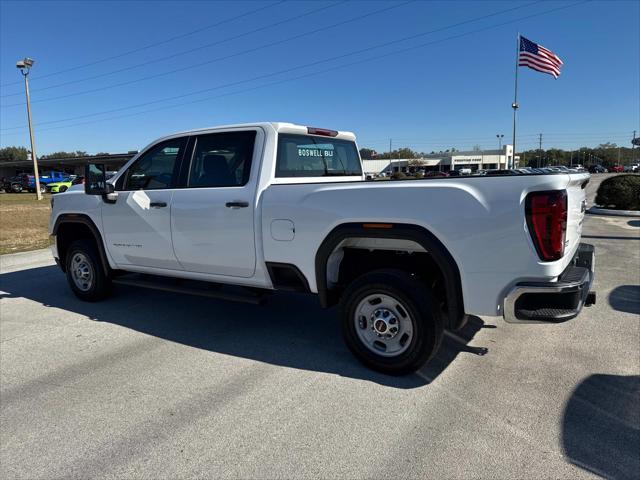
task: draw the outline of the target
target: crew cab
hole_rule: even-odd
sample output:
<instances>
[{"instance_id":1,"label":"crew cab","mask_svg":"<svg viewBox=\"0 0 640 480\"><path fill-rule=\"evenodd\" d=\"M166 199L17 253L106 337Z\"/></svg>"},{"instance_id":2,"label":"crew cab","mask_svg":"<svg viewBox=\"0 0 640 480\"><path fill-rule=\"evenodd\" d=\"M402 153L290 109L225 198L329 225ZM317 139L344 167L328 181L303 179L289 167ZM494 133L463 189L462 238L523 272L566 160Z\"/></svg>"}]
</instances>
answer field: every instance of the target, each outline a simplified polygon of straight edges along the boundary
<instances>
[{"instance_id":1,"label":"crew cab","mask_svg":"<svg viewBox=\"0 0 640 480\"><path fill-rule=\"evenodd\" d=\"M85 301L105 300L114 284L152 288L261 304L274 290L298 291L316 295L324 308L339 304L344 339L352 352L369 367L390 374L404 374L418 369L436 353L445 330L462 329L469 316L500 316L513 323L557 323L576 317L584 305L595 303L595 293L589 291L593 280L594 247L580 242L585 206L585 187L591 177L586 173L519 174L423 178L415 180L365 181L354 134L277 122L216 127L173 134L152 142L107 181L104 164L87 165L84 190L73 188L53 199L50 227L55 257L76 296Z\"/></svg>"}]
</instances>

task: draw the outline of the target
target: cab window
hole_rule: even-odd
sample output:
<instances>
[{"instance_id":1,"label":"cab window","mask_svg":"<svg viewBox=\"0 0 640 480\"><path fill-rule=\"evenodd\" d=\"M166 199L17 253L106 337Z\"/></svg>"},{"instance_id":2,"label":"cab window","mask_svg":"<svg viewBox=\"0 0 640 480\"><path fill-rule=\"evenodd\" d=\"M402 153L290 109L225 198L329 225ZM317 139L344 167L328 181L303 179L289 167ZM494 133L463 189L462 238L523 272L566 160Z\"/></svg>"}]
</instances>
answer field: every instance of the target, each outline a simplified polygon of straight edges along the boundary
<instances>
[{"instance_id":1,"label":"cab window","mask_svg":"<svg viewBox=\"0 0 640 480\"><path fill-rule=\"evenodd\" d=\"M163 142L151 148L132 164L128 169L125 175L123 190L148 190L172 188L176 175L176 169L178 160L185 146L186 138L178 138Z\"/></svg>"}]
</instances>

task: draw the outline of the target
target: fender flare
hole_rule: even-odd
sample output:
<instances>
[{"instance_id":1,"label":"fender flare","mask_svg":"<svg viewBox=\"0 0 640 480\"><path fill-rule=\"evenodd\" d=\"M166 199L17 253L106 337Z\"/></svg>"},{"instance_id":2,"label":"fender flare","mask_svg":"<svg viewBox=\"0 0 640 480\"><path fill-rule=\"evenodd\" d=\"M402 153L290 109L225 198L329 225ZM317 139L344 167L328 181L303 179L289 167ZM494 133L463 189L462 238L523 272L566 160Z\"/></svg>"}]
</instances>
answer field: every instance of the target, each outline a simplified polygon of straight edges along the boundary
<instances>
[{"instance_id":1,"label":"fender flare","mask_svg":"<svg viewBox=\"0 0 640 480\"><path fill-rule=\"evenodd\" d=\"M61 225L71 223L78 224L82 224L89 228L95 240L102 265L106 272L111 272L112 270L109 264L102 237L99 230L91 218L85 214L70 214L69 213L59 215L54 224L52 235L56 236ZM64 272L66 269L66 263L60 259L60 267ZM57 255L60 255L59 250Z\"/></svg>"},{"instance_id":2,"label":"fender flare","mask_svg":"<svg viewBox=\"0 0 640 480\"><path fill-rule=\"evenodd\" d=\"M317 288L320 303L324 308L337 304L338 300L336 293L328 289L327 282L327 261L329 256L340 242L347 238L382 238L411 240L422 246L431 256L444 275L449 319L449 327L453 329L461 328L464 324L466 319L465 315L460 271L453 257L439 239L424 227L408 224L392 224L392 228L371 228L371 224L366 227L361 223L346 223L336 227L327 235L317 251L315 259L315 265Z\"/></svg>"}]
</instances>

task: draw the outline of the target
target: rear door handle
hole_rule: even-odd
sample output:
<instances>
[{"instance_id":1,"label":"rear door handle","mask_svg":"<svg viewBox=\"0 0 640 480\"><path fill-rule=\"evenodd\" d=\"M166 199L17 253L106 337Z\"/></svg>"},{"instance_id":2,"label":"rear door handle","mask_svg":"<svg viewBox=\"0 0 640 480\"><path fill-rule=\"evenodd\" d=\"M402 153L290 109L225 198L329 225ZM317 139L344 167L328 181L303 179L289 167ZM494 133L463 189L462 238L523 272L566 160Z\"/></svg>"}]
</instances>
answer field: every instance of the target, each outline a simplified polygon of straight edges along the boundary
<instances>
[{"instance_id":1,"label":"rear door handle","mask_svg":"<svg viewBox=\"0 0 640 480\"><path fill-rule=\"evenodd\" d=\"M247 202L239 201L235 201L233 202L226 202L225 206L228 208L245 208L249 206L249 203Z\"/></svg>"},{"instance_id":2,"label":"rear door handle","mask_svg":"<svg viewBox=\"0 0 640 480\"><path fill-rule=\"evenodd\" d=\"M167 203L165 202L151 202L150 205L150 207L160 208L162 207L166 207L167 205Z\"/></svg>"}]
</instances>

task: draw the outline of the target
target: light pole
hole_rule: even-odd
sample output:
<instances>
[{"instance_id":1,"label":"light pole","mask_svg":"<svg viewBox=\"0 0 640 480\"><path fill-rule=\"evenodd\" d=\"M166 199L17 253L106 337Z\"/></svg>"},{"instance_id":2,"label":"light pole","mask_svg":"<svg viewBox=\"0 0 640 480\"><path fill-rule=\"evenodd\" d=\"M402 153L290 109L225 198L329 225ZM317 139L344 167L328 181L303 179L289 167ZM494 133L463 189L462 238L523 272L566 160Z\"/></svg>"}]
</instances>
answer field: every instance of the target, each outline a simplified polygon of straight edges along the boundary
<instances>
[{"instance_id":1,"label":"light pole","mask_svg":"<svg viewBox=\"0 0 640 480\"><path fill-rule=\"evenodd\" d=\"M39 175L33 130L32 125L32 119L30 103L30 99L28 77L30 70L34 63L33 59L27 57L16 63L16 66L20 71L24 78L25 84L26 100L28 119L32 159L33 163L36 194L38 200L42 200L42 195L40 189Z\"/></svg>"},{"instance_id":2,"label":"light pole","mask_svg":"<svg viewBox=\"0 0 640 480\"><path fill-rule=\"evenodd\" d=\"M499 145L499 150L502 150L502 139L504 136L504 134L496 134L497 139L498 137Z\"/></svg>"}]
</instances>

